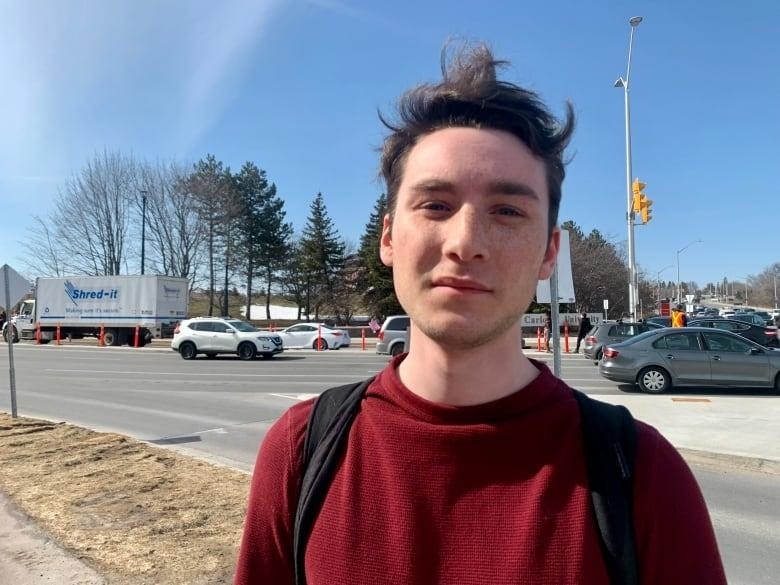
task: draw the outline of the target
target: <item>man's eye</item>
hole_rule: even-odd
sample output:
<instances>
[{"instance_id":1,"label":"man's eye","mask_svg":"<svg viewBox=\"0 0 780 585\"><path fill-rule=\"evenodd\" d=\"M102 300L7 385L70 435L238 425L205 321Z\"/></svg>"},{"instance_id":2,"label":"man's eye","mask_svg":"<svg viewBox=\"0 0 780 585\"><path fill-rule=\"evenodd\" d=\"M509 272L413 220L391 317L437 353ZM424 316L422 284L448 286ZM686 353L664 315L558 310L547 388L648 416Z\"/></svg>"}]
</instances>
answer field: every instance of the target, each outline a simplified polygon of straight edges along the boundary
<instances>
[{"instance_id":1,"label":"man's eye","mask_svg":"<svg viewBox=\"0 0 780 585\"><path fill-rule=\"evenodd\" d=\"M447 207L444 203L436 201L431 202L427 202L421 205L421 208L426 210L433 211L446 211Z\"/></svg>"},{"instance_id":2,"label":"man's eye","mask_svg":"<svg viewBox=\"0 0 780 585\"><path fill-rule=\"evenodd\" d=\"M512 207L499 207L495 212L496 214L506 216L521 216L524 214L516 208Z\"/></svg>"}]
</instances>

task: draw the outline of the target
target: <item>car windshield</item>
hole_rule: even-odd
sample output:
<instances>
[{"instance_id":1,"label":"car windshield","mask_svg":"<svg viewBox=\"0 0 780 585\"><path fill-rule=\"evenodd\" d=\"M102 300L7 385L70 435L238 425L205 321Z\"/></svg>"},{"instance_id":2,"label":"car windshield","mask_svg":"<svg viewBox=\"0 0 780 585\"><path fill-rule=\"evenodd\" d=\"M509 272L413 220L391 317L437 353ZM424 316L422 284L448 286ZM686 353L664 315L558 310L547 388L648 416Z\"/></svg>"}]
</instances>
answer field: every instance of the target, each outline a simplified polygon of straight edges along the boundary
<instances>
[{"instance_id":1,"label":"car windshield","mask_svg":"<svg viewBox=\"0 0 780 585\"><path fill-rule=\"evenodd\" d=\"M232 320L226 322L241 332L256 332L259 330L252 325L246 322L238 320Z\"/></svg>"}]
</instances>

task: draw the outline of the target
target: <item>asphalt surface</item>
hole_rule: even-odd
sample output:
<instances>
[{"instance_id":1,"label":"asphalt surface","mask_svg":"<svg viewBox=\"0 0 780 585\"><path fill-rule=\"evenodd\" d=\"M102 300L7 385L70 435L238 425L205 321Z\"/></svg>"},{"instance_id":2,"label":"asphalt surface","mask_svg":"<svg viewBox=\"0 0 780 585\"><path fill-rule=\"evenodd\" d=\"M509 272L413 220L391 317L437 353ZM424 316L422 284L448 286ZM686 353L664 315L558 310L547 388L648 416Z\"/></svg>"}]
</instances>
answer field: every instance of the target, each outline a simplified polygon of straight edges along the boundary
<instances>
[{"instance_id":1,"label":"asphalt surface","mask_svg":"<svg viewBox=\"0 0 780 585\"><path fill-rule=\"evenodd\" d=\"M626 405L636 417L658 428L683 454L692 465L699 463L724 465L739 469L780 475L780 443L777 439L780 417L780 399L771 392L740 392L695 390L661 396L646 396L631 388L604 381L596 374L598 384L594 385L593 371L581 368L584 357L563 354L562 379L603 401ZM92 585L105 582L94 571L58 547L31 523L0 492L0 585L51 583ZM253 428L243 448L236 447L232 456L237 468L247 470L246 451L256 452L258 432L262 435L272 420L265 420L261 429ZM5 406L9 390L8 376L3 372L0 387L0 408L10 410ZM341 354L373 354L372 343L362 352L360 339L350 349L340 350ZM526 355L552 363L550 354L528 349ZM0 364L7 366L7 348L0 342ZM164 351L165 344L156 344L140 351ZM294 400L299 389L291 386L286 396ZM195 450L193 454L208 458L208 453ZM20 563L16 561L38 559L40 563ZM179 447L174 440L168 446ZM165 441L154 441L161 446ZM24 568L33 565L35 570Z\"/></svg>"}]
</instances>

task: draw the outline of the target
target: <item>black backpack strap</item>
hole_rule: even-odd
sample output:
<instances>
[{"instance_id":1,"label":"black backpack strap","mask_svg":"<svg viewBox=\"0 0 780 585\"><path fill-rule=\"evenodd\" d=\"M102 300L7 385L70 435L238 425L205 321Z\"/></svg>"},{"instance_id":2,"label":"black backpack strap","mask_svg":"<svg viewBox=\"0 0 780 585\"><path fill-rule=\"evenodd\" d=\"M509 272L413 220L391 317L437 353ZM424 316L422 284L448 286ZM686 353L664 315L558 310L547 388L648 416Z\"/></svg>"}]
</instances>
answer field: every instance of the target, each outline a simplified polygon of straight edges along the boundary
<instances>
[{"instance_id":1,"label":"black backpack strap","mask_svg":"<svg viewBox=\"0 0 780 585\"><path fill-rule=\"evenodd\" d=\"M305 436L301 485L293 530L293 557L296 585L306 585L304 561L305 548L314 522L318 514L338 463L341 452L353 420L358 411L365 391L374 378L367 380L328 389L315 400L309 418Z\"/></svg>"},{"instance_id":2,"label":"black backpack strap","mask_svg":"<svg viewBox=\"0 0 780 585\"><path fill-rule=\"evenodd\" d=\"M627 408L597 401L574 389L580 411L589 486L591 494L592 506L601 536L602 545L612 585L638 585L639 574L633 525L633 475L637 438L635 421Z\"/></svg>"}]
</instances>

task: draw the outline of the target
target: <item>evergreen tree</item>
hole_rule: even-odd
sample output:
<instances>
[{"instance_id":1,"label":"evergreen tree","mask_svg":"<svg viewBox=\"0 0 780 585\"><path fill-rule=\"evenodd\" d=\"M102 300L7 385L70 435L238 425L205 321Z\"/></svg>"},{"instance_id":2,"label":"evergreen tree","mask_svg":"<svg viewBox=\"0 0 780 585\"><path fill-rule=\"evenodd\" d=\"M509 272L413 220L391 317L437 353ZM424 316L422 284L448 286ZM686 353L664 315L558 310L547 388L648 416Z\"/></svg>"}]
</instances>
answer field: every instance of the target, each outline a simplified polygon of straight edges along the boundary
<instances>
[{"instance_id":1,"label":"evergreen tree","mask_svg":"<svg viewBox=\"0 0 780 585\"><path fill-rule=\"evenodd\" d=\"M305 304L307 316L311 315L313 304L315 320L319 319L320 310L332 303L334 288L344 264L344 244L327 213L322 193L318 193L310 207L310 212L301 239L302 264L306 285L306 300Z\"/></svg>"},{"instance_id":2,"label":"evergreen tree","mask_svg":"<svg viewBox=\"0 0 780 585\"><path fill-rule=\"evenodd\" d=\"M378 197L360 240L360 248L358 253L360 261L358 284L360 290L364 291L363 298L366 310L372 315L382 317L403 312L394 290L392 269L382 263L379 254L381 236L384 216L387 212L387 196L383 193Z\"/></svg>"},{"instance_id":3,"label":"evergreen tree","mask_svg":"<svg viewBox=\"0 0 780 585\"><path fill-rule=\"evenodd\" d=\"M246 162L235 178L237 192L241 207L241 214L239 228L241 234L242 258L242 271L246 279L247 297L247 319L250 315L254 275L263 276L265 287L266 318L270 319L270 305L272 288L279 271L283 266L289 250L292 233L292 225L285 221L284 201L276 195L276 186L267 179L266 173L251 162Z\"/></svg>"}]
</instances>

